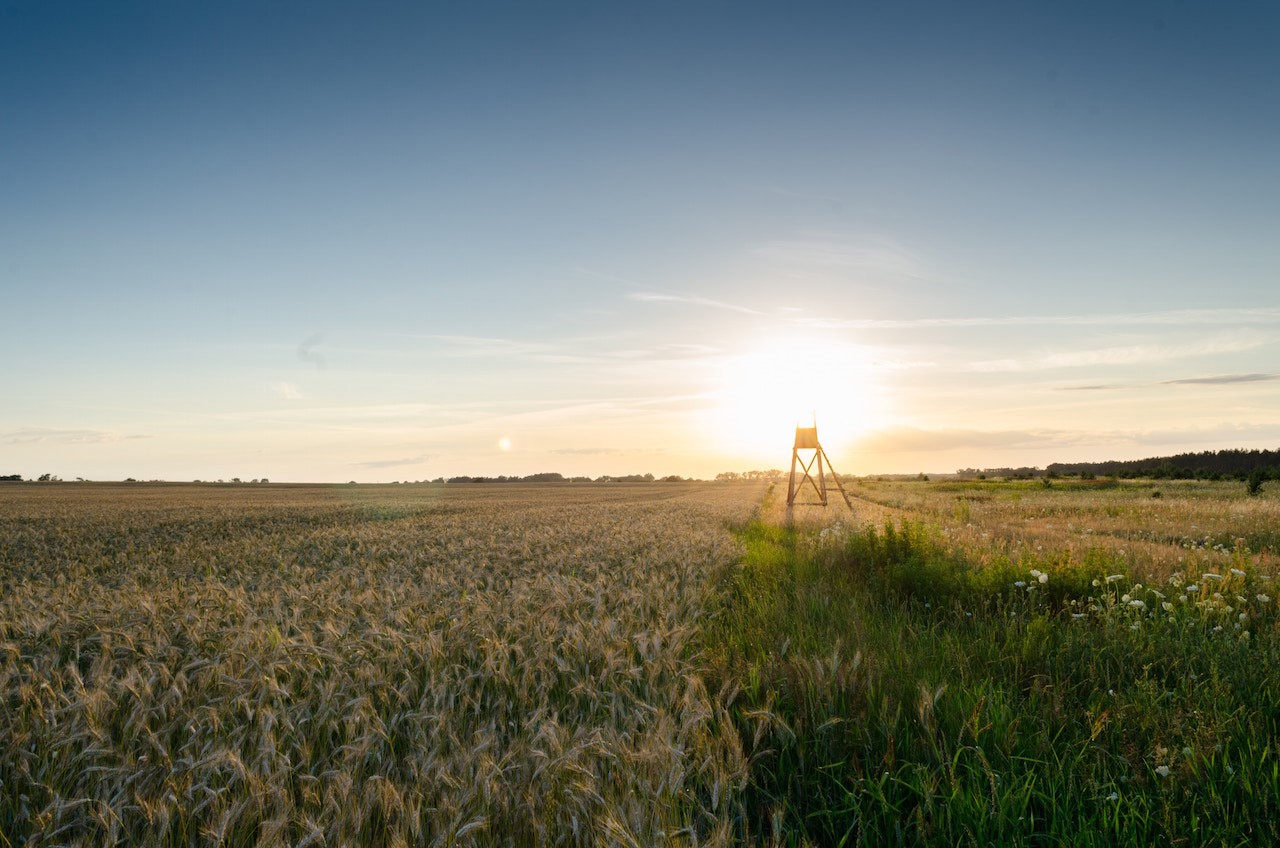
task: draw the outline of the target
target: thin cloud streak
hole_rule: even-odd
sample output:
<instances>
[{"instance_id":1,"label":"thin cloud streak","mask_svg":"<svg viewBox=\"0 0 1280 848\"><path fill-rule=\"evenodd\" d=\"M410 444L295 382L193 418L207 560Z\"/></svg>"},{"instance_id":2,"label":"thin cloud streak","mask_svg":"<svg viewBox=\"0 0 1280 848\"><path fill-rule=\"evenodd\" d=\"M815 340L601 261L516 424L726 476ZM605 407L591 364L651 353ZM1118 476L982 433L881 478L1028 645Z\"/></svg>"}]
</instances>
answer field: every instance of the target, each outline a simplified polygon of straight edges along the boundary
<instances>
[{"instance_id":1,"label":"thin cloud streak","mask_svg":"<svg viewBox=\"0 0 1280 848\"><path fill-rule=\"evenodd\" d=\"M1158 312L1079 315L985 316L948 318L876 319L793 319L799 323L819 329L908 329L1061 326L1155 326L1271 324L1280 323L1280 309L1259 308L1255 309L1179 310Z\"/></svg>"},{"instance_id":2,"label":"thin cloud streak","mask_svg":"<svg viewBox=\"0 0 1280 848\"><path fill-rule=\"evenodd\" d=\"M1018 372L1104 365L1112 366L1156 363L1181 359L1253 350L1273 342L1275 337L1258 333L1237 333L1230 336L1211 337L1194 343L1178 345L1132 345L1061 352L1026 360L1010 358L972 362L966 370L983 373Z\"/></svg>"},{"instance_id":3,"label":"thin cloud streak","mask_svg":"<svg viewBox=\"0 0 1280 848\"><path fill-rule=\"evenodd\" d=\"M1164 385L1225 385L1280 380L1280 374L1251 373L1249 374L1233 374L1194 378L1187 378L1165 381Z\"/></svg>"},{"instance_id":4,"label":"thin cloud streak","mask_svg":"<svg viewBox=\"0 0 1280 848\"><path fill-rule=\"evenodd\" d=\"M640 291L627 294L628 299L641 302L672 303L692 305L758 316L762 316L767 313L745 306L695 295L681 294L671 294L652 292Z\"/></svg>"},{"instance_id":5,"label":"thin cloud streak","mask_svg":"<svg viewBox=\"0 0 1280 848\"><path fill-rule=\"evenodd\" d=\"M361 462L351 463L352 466L374 469L380 469L407 466L413 466L421 464L428 461L431 457L422 455L418 456L397 459L375 460Z\"/></svg>"},{"instance_id":6,"label":"thin cloud streak","mask_svg":"<svg viewBox=\"0 0 1280 848\"><path fill-rule=\"evenodd\" d=\"M68 429L25 427L0 433L0 443L9 445L46 443L69 444L96 444L117 442L125 440L144 439L149 437L142 435L127 435L106 431L87 429Z\"/></svg>"},{"instance_id":7,"label":"thin cloud streak","mask_svg":"<svg viewBox=\"0 0 1280 848\"><path fill-rule=\"evenodd\" d=\"M900 427L874 431L856 442L858 451L879 454L926 454L960 450L974 451L1036 449L1044 458L1043 463L1058 461L1053 455L1054 450L1066 452L1074 448L1108 446L1163 446L1196 443L1227 445L1241 440L1252 441L1280 436L1280 424L1238 424L1226 422L1214 425L1162 430L1118 430L1016 429L1012 430L938 429Z\"/></svg>"}]
</instances>

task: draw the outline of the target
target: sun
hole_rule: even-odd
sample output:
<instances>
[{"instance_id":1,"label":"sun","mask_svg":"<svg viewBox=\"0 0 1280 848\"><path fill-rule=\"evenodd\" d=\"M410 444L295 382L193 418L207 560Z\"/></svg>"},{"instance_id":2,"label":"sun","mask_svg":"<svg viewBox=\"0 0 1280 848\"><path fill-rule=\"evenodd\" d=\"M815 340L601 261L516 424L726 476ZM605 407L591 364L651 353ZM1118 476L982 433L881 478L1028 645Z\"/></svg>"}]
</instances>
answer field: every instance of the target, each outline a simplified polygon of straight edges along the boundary
<instances>
[{"instance_id":1,"label":"sun","mask_svg":"<svg viewBox=\"0 0 1280 848\"><path fill-rule=\"evenodd\" d=\"M822 338L790 337L770 340L741 353L723 358L713 376L715 403L710 420L720 451L779 467L788 459L795 426L818 422L820 436L829 453L836 453L879 424L885 407L866 349L848 342Z\"/></svg>"}]
</instances>

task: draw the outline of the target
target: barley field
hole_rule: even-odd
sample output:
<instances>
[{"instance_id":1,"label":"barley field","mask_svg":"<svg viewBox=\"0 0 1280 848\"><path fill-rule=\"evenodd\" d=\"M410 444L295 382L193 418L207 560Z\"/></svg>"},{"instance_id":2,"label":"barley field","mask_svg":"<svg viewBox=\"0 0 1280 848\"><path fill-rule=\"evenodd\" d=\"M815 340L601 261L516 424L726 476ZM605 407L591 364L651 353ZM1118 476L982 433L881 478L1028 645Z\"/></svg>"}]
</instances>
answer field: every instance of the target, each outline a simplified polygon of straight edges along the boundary
<instances>
[{"instance_id":1,"label":"barley field","mask_svg":"<svg viewBox=\"0 0 1280 848\"><path fill-rule=\"evenodd\" d=\"M1270 487L1251 498L1240 483L1161 481L866 481L850 482L854 506L784 508L784 488L762 482L557 485L283 486L29 484L0 486L0 845L1083 845L1254 845L1280 842L1280 621L1274 599L1280 499Z\"/></svg>"}]
</instances>

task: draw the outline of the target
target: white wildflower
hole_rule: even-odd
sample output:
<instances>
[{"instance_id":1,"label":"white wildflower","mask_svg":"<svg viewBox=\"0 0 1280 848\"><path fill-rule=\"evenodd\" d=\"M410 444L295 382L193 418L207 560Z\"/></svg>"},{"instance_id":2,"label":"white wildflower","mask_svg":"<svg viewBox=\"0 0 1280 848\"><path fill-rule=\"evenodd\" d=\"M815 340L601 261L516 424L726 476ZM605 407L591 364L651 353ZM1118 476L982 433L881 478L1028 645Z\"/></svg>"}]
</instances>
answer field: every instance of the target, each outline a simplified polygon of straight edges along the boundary
<instances>
[{"instance_id":1,"label":"white wildflower","mask_svg":"<svg viewBox=\"0 0 1280 848\"><path fill-rule=\"evenodd\" d=\"M1257 601L1264 604L1270 602L1271 598L1267 595L1263 593L1256 594Z\"/></svg>"},{"instance_id":2,"label":"white wildflower","mask_svg":"<svg viewBox=\"0 0 1280 848\"><path fill-rule=\"evenodd\" d=\"M1155 769L1157 774L1162 777L1168 777L1171 771L1169 767L1164 765L1161 765Z\"/></svg>"}]
</instances>

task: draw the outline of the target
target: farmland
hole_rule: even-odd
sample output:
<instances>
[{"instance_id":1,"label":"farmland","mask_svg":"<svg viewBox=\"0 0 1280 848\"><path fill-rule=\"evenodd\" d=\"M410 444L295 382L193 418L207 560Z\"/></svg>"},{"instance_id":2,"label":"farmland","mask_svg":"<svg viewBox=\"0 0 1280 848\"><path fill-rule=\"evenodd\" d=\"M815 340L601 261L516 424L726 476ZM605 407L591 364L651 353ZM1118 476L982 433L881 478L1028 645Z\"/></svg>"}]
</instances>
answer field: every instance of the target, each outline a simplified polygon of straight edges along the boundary
<instances>
[{"instance_id":1,"label":"farmland","mask_svg":"<svg viewBox=\"0 0 1280 848\"><path fill-rule=\"evenodd\" d=\"M1280 500L1233 483L1084 481L862 482L852 484L855 509L800 507L791 516L768 484L483 485L374 487L15 485L0 488L0 830L8 844L326 845L533 844L1260 844L1280 839L1280 636L1273 602Z\"/></svg>"},{"instance_id":2,"label":"farmland","mask_svg":"<svg viewBox=\"0 0 1280 848\"><path fill-rule=\"evenodd\" d=\"M0 828L9 844L379 844L660 842L685 832L724 842L731 826L729 798L745 777L737 735L685 656L715 576L738 556L729 527L749 519L761 488L667 485L605 487L343 487L333 488L25 486L0 491L0 693Z\"/></svg>"}]
</instances>

